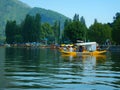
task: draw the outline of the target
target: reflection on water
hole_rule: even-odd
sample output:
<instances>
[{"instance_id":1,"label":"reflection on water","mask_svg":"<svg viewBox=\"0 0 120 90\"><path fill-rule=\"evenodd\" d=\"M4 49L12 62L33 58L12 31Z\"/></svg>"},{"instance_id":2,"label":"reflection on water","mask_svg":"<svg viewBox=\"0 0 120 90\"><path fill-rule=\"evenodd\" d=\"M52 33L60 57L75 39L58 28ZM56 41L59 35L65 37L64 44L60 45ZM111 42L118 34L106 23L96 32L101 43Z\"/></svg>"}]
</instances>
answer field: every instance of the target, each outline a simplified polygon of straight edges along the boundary
<instances>
[{"instance_id":1,"label":"reflection on water","mask_svg":"<svg viewBox=\"0 0 120 90\"><path fill-rule=\"evenodd\" d=\"M117 53L112 53L108 55L92 56L80 56L76 57L68 56L61 56L59 52L56 50L47 49L33 48L0 48L0 69L2 73L0 73L0 84L0 90L28 90L38 90L43 89L48 90L52 89L57 90L103 90L103 88L106 90L106 89L113 90L119 90L120 86L120 66L119 59L120 61L120 56L118 56L120 53L116 54Z\"/></svg>"},{"instance_id":2,"label":"reflection on water","mask_svg":"<svg viewBox=\"0 0 120 90\"><path fill-rule=\"evenodd\" d=\"M99 63L102 62L100 63L105 63L106 59L106 55L93 55L95 56L91 55L87 55L77 56L70 56L62 55L61 58L66 61L72 61L70 62L75 61L79 62L80 61L82 63L84 71L85 70L91 70L95 69L95 68L98 62Z\"/></svg>"},{"instance_id":3,"label":"reflection on water","mask_svg":"<svg viewBox=\"0 0 120 90\"><path fill-rule=\"evenodd\" d=\"M4 66L5 60L5 49L1 48L0 51L0 88L3 88L5 87L7 83L6 82L4 74L5 74L4 68L6 67ZM2 89L0 89L0 90L1 90Z\"/></svg>"}]
</instances>

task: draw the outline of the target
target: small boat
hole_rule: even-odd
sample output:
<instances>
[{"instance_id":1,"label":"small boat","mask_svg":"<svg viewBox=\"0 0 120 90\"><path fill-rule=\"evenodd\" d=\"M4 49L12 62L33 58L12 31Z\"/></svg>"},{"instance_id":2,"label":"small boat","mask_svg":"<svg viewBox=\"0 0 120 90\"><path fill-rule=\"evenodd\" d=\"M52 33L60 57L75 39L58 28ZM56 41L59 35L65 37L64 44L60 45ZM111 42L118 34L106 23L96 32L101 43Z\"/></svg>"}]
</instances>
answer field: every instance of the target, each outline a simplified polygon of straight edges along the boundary
<instances>
[{"instance_id":1,"label":"small boat","mask_svg":"<svg viewBox=\"0 0 120 90\"><path fill-rule=\"evenodd\" d=\"M61 54L65 55L76 56L77 54L77 52L74 52L64 51L62 49Z\"/></svg>"},{"instance_id":2,"label":"small boat","mask_svg":"<svg viewBox=\"0 0 120 90\"><path fill-rule=\"evenodd\" d=\"M78 56L81 55L98 55L103 54L107 52L107 50L97 50L97 43L95 42L87 42L83 43L76 43L76 45L77 47L82 46L87 49L82 51L83 52L80 52L76 51L78 52L73 51L73 52L68 51L60 50L61 54L66 55Z\"/></svg>"},{"instance_id":3,"label":"small boat","mask_svg":"<svg viewBox=\"0 0 120 90\"><path fill-rule=\"evenodd\" d=\"M100 51L87 51L83 52L85 51L81 52L77 52L77 54L82 53L82 55L98 55L103 54L107 52L106 50L102 50Z\"/></svg>"},{"instance_id":4,"label":"small boat","mask_svg":"<svg viewBox=\"0 0 120 90\"><path fill-rule=\"evenodd\" d=\"M76 56L83 55L96 55L103 54L107 52L106 50L101 50L103 51L89 51L77 52L73 52L65 51L61 51L61 54L67 55L71 55L75 56L78 55Z\"/></svg>"}]
</instances>

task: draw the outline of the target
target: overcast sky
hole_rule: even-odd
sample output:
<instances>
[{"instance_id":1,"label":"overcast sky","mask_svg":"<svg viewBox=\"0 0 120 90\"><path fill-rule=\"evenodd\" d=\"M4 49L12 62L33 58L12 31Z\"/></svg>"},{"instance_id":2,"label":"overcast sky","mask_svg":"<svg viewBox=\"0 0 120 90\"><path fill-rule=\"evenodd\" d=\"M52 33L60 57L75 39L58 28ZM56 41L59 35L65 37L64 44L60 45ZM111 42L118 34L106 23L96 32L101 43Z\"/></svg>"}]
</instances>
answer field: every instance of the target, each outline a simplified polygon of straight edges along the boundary
<instances>
[{"instance_id":1,"label":"overcast sky","mask_svg":"<svg viewBox=\"0 0 120 90\"><path fill-rule=\"evenodd\" d=\"M27 4L32 7L37 7L53 10L58 12L68 17L73 18L73 17L75 13L79 14L80 18L82 15L85 19L87 26L91 26L89 25L93 24L95 18L96 20L97 18L98 22L105 23L112 22L113 20L113 18L117 12L120 12L120 0L19 0Z\"/></svg>"}]
</instances>

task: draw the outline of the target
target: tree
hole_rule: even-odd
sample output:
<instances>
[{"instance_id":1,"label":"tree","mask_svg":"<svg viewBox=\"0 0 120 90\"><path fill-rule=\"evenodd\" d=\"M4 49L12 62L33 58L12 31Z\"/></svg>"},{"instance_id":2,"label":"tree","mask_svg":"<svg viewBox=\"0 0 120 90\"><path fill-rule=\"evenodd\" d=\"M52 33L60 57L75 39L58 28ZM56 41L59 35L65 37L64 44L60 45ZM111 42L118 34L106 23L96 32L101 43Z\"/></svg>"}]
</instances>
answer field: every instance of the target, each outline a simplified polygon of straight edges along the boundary
<instances>
[{"instance_id":1,"label":"tree","mask_svg":"<svg viewBox=\"0 0 120 90\"><path fill-rule=\"evenodd\" d=\"M17 27L14 34L14 41L15 43L19 43L23 42L22 29L20 25L15 26Z\"/></svg>"},{"instance_id":2,"label":"tree","mask_svg":"<svg viewBox=\"0 0 120 90\"><path fill-rule=\"evenodd\" d=\"M68 37L70 41L74 43L78 40L85 40L85 33L86 29L84 25L79 21L74 21L70 23L65 29L65 33L67 37Z\"/></svg>"},{"instance_id":3,"label":"tree","mask_svg":"<svg viewBox=\"0 0 120 90\"><path fill-rule=\"evenodd\" d=\"M84 23L80 21L79 20L79 15L75 14L74 18L72 19L74 20L66 23L65 21L66 26L64 28L64 37L66 37L73 43L74 43L78 40L82 40L85 41L86 39L87 28L85 24L85 20L84 19Z\"/></svg>"},{"instance_id":4,"label":"tree","mask_svg":"<svg viewBox=\"0 0 120 90\"><path fill-rule=\"evenodd\" d=\"M41 33L40 34L41 38L40 36L41 40L47 39L48 41L48 43L52 43L52 42L54 39L54 33L52 28L49 23L43 23L41 26Z\"/></svg>"},{"instance_id":5,"label":"tree","mask_svg":"<svg viewBox=\"0 0 120 90\"><path fill-rule=\"evenodd\" d=\"M80 18L80 22L85 25L86 25L84 17L83 16Z\"/></svg>"},{"instance_id":6,"label":"tree","mask_svg":"<svg viewBox=\"0 0 120 90\"><path fill-rule=\"evenodd\" d=\"M33 27L33 17L29 15L27 15L24 21L22 32L24 42L30 42L31 40L32 33L33 29L32 31Z\"/></svg>"},{"instance_id":7,"label":"tree","mask_svg":"<svg viewBox=\"0 0 120 90\"><path fill-rule=\"evenodd\" d=\"M87 35L88 32L86 31L88 31L85 20L83 16L80 18L80 22L84 25L85 29L86 27L85 32L85 39L84 40L86 41L88 36Z\"/></svg>"},{"instance_id":8,"label":"tree","mask_svg":"<svg viewBox=\"0 0 120 90\"><path fill-rule=\"evenodd\" d=\"M36 14L34 22L34 32L33 36L35 41L40 41L40 37L41 25L41 19L40 14Z\"/></svg>"},{"instance_id":9,"label":"tree","mask_svg":"<svg viewBox=\"0 0 120 90\"><path fill-rule=\"evenodd\" d=\"M18 42L22 42L21 29L20 28L16 23L16 21L7 21L5 32L6 36L6 42L10 44L17 43ZM18 36L19 36L19 37L18 38Z\"/></svg>"},{"instance_id":10,"label":"tree","mask_svg":"<svg viewBox=\"0 0 120 90\"><path fill-rule=\"evenodd\" d=\"M67 19L66 19L64 23L64 30L62 30L62 38L61 42L64 43L66 42L64 41L68 41L68 38L66 34L65 35L65 31L68 26L72 21L73 20Z\"/></svg>"},{"instance_id":11,"label":"tree","mask_svg":"<svg viewBox=\"0 0 120 90\"><path fill-rule=\"evenodd\" d=\"M73 18L73 21L79 21L79 15L77 14L75 14Z\"/></svg>"},{"instance_id":12,"label":"tree","mask_svg":"<svg viewBox=\"0 0 120 90\"><path fill-rule=\"evenodd\" d=\"M112 29L113 27L112 33L113 41L117 43L115 44L120 44L120 35L119 37L120 31L120 13L116 13L116 17L115 15L114 20L112 24Z\"/></svg>"},{"instance_id":13,"label":"tree","mask_svg":"<svg viewBox=\"0 0 120 90\"><path fill-rule=\"evenodd\" d=\"M57 44L61 42L59 42L60 40L60 20L59 22L57 21L56 21L53 26L54 36L55 40L55 44L56 42Z\"/></svg>"},{"instance_id":14,"label":"tree","mask_svg":"<svg viewBox=\"0 0 120 90\"><path fill-rule=\"evenodd\" d=\"M104 44L107 39L111 39L109 40L113 39L111 37L111 31L112 31L111 27L107 24L98 23L96 19L94 23L94 24L90 26L89 30L88 31L88 35L90 36L88 36L91 41L95 41L99 43L100 44Z\"/></svg>"},{"instance_id":15,"label":"tree","mask_svg":"<svg viewBox=\"0 0 120 90\"><path fill-rule=\"evenodd\" d=\"M36 42L40 40L40 35L41 23L40 19L41 21L41 19L39 14L36 14L35 18L34 16L27 15L24 22L23 27L22 33L24 41L25 42Z\"/></svg>"}]
</instances>

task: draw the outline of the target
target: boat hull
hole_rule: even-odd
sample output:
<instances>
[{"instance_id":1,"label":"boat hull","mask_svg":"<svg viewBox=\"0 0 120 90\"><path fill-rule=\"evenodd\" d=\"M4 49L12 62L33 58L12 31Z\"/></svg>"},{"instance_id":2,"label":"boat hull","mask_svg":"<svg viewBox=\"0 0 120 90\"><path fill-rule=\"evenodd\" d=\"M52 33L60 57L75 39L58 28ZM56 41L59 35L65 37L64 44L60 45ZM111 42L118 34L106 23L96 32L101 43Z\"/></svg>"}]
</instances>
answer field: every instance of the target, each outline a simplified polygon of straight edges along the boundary
<instances>
[{"instance_id":1,"label":"boat hull","mask_svg":"<svg viewBox=\"0 0 120 90\"><path fill-rule=\"evenodd\" d=\"M81 52L73 52L65 51L61 51L61 54L66 55L78 56L83 55L98 55L103 54L107 52L108 51L105 50L101 51L95 51L91 52L87 51Z\"/></svg>"},{"instance_id":2,"label":"boat hull","mask_svg":"<svg viewBox=\"0 0 120 90\"><path fill-rule=\"evenodd\" d=\"M61 51L61 54L65 55L69 55L76 56L77 54L77 52L71 52L65 51Z\"/></svg>"}]
</instances>

